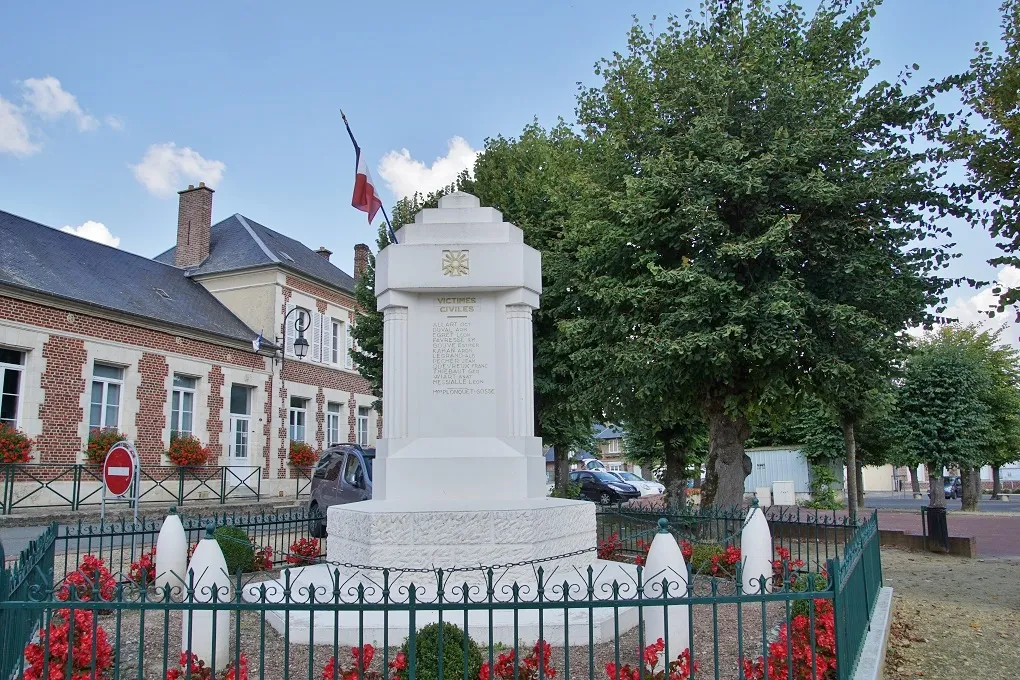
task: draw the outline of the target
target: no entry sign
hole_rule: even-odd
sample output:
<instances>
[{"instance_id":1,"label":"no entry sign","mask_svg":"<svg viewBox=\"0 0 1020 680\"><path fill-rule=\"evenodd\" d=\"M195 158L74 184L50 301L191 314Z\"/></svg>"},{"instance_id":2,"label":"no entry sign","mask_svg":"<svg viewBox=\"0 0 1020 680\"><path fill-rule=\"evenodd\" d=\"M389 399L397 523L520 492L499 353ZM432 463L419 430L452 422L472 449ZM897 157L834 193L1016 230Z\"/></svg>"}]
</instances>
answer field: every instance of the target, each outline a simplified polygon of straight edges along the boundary
<instances>
[{"instance_id":1,"label":"no entry sign","mask_svg":"<svg viewBox=\"0 0 1020 680\"><path fill-rule=\"evenodd\" d=\"M122 496L130 489L135 476L136 457L134 451L129 448L129 444L122 442L115 445L108 453L105 460L103 470L103 480L108 494L118 497Z\"/></svg>"}]
</instances>

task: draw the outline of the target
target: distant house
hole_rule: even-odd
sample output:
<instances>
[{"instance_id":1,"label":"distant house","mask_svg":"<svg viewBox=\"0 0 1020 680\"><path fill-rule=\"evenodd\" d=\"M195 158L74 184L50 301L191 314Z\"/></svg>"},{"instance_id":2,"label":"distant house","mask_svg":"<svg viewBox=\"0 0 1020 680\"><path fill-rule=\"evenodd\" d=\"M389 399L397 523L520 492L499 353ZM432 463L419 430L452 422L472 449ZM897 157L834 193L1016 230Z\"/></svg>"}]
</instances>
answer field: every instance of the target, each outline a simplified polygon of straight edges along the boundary
<instances>
[{"instance_id":1,"label":"distant house","mask_svg":"<svg viewBox=\"0 0 1020 680\"><path fill-rule=\"evenodd\" d=\"M776 482L793 482L793 488L798 500L808 497L810 490L809 464L798 446L772 447L749 448L744 451L751 459L751 474L746 477L744 483L745 494L751 494L760 488L773 489Z\"/></svg>"},{"instance_id":2,"label":"distant house","mask_svg":"<svg viewBox=\"0 0 1020 680\"><path fill-rule=\"evenodd\" d=\"M593 435L597 449L597 455L587 451L571 451L569 455L571 469L598 466L610 471L630 471L640 475L642 471L640 467L624 459L623 454L623 439L626 433L621 427L611 424L593 423ZM554 457L553 450L550 446L545 452L547 477L551 483L554 473Z\"/></svg>"}]
</instances>

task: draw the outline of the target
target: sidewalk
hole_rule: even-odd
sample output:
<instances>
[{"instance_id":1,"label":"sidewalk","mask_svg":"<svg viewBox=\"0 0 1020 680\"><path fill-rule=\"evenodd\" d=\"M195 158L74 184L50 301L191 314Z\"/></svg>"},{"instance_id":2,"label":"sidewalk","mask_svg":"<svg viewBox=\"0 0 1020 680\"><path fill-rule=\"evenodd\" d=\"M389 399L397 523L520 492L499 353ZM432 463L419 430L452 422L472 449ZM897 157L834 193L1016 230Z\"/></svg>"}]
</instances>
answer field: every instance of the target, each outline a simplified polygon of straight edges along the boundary
<instances>
[{"instance_id":1,"label":"sidewalk","mask_svg":"<svg viewBox=\"0 0 1020 680\"><path fill-rule=\"evenodd\" d=\"M1020 557L1020 516L1013 514L965 513L949 511L948 516L948 527L950 536L976 537L978 556L999 558ZM879 528L904 531L908 533L920 535L922 530L920 513L894 510L879 510Z\"/></svg>"}]
</instances>

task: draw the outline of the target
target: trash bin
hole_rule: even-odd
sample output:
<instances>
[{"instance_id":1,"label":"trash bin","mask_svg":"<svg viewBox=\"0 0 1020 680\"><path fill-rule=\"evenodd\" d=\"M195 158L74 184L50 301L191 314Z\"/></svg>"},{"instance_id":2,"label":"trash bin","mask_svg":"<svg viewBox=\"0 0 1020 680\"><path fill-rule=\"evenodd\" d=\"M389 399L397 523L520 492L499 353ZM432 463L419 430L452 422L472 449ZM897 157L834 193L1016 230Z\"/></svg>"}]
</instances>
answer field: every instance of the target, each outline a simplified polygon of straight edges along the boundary
<instances>
[{"instance_id":1,"label":"trash bin","mask_svg":"<svg viewBox=\"0 0 1020 680\"><path fill-rule=\"evenodd\" d=\"M924 507L922 510L926 525L924 534L927 538L928 544L941 547L944 551L948 552L949 548L949 536L947 522L947 512L945 507Z\"/></svg>"}]
</instances>

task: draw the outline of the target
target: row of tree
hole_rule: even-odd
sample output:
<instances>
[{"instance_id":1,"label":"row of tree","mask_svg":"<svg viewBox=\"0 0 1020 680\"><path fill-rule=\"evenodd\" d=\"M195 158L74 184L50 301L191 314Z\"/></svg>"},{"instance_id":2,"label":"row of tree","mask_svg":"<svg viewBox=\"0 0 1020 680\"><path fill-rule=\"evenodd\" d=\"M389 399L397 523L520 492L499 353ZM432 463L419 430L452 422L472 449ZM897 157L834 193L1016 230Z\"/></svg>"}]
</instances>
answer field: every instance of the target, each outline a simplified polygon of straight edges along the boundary
<instances>
[{"instance_id":1,"label":"row of tree","mask_svg":"<svg viewBox=\"0 0 1020 680\"><path fill-rule=\"evenodd\" d=\"M546 129L534 123L515 138L492 137L472 171L444 190L401 200L392 212L396 228L451 189L470 191L524 230L526 242L542 252L544 295L535 319L536 433L556 449L557 485L566 485L567 450L589 443L592 419L624 422L664 464L667 493L679 500L701 450L706 450L703 505L739 505L751 463L743 450L748 437L764 423L782 421L808 401L820 403L839 432L849 470L854 470L875 398L908 361L906 329L941 322L948 289L959 282L942 273L954 254L946 216L979 219L983 213L971 206L976 186L946 181L948 167L985 132L935 107L935 96L953 87L973 88L973 73L911 88L912 66L893 82L875 81L865 40L879 0L826 0L810 15L794 4L751 0L710 0L695 14L670 18L661 32L633 25L626 49L595 66L601 85L579 90L575 121ZM379 316L366 310L355 331L359 367L380 390L382 335ZM371 267L358 289L361 309L374 310ZM851 510L857 498L856 475L849 475ZM389 243L381 231L379 249Z\"/></svg>"}]
</instances>

